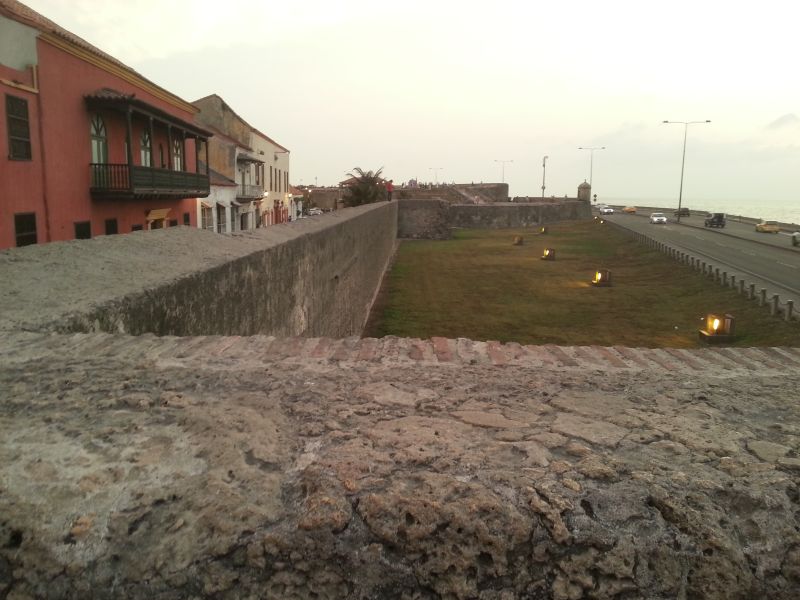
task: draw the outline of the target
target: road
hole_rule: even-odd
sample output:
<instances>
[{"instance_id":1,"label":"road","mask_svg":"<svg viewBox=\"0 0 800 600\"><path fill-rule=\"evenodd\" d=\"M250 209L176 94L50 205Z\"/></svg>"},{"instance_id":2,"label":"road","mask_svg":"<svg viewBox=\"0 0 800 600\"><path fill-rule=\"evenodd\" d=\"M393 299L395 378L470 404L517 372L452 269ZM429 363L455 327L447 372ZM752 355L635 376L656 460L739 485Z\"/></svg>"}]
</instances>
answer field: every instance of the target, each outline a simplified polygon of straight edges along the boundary
<instances>
[{"instance_id":1,"label":"road","mask_svg":"<svg viewBox=\"0 0 800 600\"><path fill-rule=\"evenodd\" d=\"M717 266L740 279L744 279L749 283L755 283L757 289L766 288L768 295L779 294L782 303L786 300L793 300L796 307L800 307L800 248L792 247L789 235L784 233L776 234L756 233L752 224L728 222L724 229L707 229L703 227L704 218L699 216L682 217L681 224L676 224L670 211L665 213L671 221L665 225L651 225L647 215L632 215L620 213L603 217L609 221L626 228L647 235L653 239L670 245Z\"/></svg>"}]
</instances>

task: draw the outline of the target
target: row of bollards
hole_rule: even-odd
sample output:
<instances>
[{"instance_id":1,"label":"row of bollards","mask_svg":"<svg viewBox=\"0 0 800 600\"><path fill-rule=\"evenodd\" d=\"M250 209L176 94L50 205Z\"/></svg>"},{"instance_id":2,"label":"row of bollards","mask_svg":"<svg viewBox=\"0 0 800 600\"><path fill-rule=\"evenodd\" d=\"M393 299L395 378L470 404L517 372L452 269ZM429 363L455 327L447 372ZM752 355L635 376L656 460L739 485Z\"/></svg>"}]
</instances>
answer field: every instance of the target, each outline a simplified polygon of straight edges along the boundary
<instances>
[{"instance_id":1,"label":"row of bollards","mask_svg":"<svg viewBox=\"0 0 800 600\"><path fill-rule=\"evenodd\" d=\"M719 268L710 263L693 256L685 252L653 239L644 234L632 232L638 242L664 253L681 263L686 265L723 286L731 288L743 295L749 300L756 300L759 306L768 306L771 315L776 316L782 315L785 321L791 321L795 316L793 301L789 300L782 304L778 294L773 294L768 301L766 288L760 288L756 294L756 285L752 283L748 284L744 279Z\"/></svg>"}]
</instances>

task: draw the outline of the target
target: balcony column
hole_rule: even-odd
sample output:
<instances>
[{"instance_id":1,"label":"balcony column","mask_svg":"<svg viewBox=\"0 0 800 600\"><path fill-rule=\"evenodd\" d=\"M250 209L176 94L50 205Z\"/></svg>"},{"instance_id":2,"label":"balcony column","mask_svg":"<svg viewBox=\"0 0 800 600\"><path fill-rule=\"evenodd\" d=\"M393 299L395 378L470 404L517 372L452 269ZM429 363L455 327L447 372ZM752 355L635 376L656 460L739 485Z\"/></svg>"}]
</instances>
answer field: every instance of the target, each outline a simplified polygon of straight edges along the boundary
<instances>
[{"instance_id":1,"label":"balcony column","mask_svg":"<svg viewBox=\"0 0 800 600\"><path fill-rule=\"evenodd\" d=\"M200 138L197 136L195 136L195 173L198 174L200 173L199 169L199 165L200 147L199 149L200 142Z\"/></svg>"},{"instance_id":2,"label":"balcony column","mask_svg":"<svg viewBox=\"0 0 800 600\"><path fill-rule=\"evenodd\" d=\"M149 167L155 167L155 157L156 139L154 133L154 121L152 116L148 118L149 124L148 122L150 141L150 154Z\"/></svg>"},{"instance_id":3,"label":"balcony column","mask_svg":"<svg viewBox=\"0 0 800 600\"><path fill-rule=\"evenodd\" d=\"M130 106L128 106L126 112L126 134L127 152L128 176L127 187L132 193L133 187L133 159L132 136L132 110Z\"/></svg>"},{"instance_id":4,"label":"balcony column","mask_svg":"<svg viewBox=\"0 0 800 600\"><path fill-rule=\"evenodd\" d=\"M185 130L181 130L181 148L180 167L180 171L188 171L187 165L187 161L186 144L185 145L186 138L186 134Z\"/></svg>"},{"instance_id":5,"label":"balcony column","mask_svg":"<svg viewBox=\"0 0 800 600\"><path fill-rule=\"evenodd\" d=\"M205 145L206 165L206 175L210 177L210 172L209 151L209 140L207 139L205 140L204 141Z\"/></svg>"},{"instance_id":6,"label":"balcony column","mask_svg":"<svg viewBox=\"0 0 800 600\"><path fill-rule=\"evenodd\" d=\"M173 170L174 168L173 150L172 131L172 126L167 123L168 144L167 153L167 162L168 170Z\"/></svg>"}]
</instances>

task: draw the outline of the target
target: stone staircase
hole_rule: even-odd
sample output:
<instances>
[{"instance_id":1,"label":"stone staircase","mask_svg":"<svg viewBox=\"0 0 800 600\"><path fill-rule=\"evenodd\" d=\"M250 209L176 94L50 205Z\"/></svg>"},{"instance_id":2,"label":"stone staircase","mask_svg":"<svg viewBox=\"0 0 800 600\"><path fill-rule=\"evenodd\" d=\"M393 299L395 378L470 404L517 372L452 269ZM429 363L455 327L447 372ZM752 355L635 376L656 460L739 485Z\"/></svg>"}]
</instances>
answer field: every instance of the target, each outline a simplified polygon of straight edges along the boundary
<instances>
[{"instance_id":1,"label":"stone staircase","mask_svg":"<svg viewBox=\"0 0 800 600\"><path fill-rule=\"evenodd\" d=\"M800 348L773 347L753 348L707 348L697 349L543 345L539 346L435 337L429 340L389 337L379 339L351 337L341 339L261 336L236 336L158 337L150 334L135 336L98 333L84 334L19 333L9 333L0 348L0 360L8 364L74 356L85 358L98 355L113 360L127 361L190 362L198 367L224 364L236 368L283 362L368 363L387 365L440 364L444 366L474 365L526 367L544 369L592 371L639 371L656 370L670 372L733 374L773 374L800 373Z\"/></svg>"}]
</instances>

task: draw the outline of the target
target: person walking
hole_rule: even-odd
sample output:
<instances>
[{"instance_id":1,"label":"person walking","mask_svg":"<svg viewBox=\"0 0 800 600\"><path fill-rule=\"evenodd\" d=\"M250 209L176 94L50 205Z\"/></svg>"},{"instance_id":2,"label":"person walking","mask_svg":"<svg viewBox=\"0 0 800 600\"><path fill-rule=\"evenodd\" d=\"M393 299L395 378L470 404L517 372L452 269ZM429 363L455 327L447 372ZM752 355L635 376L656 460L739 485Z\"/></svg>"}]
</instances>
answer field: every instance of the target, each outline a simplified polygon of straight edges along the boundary
<instances>
[{"instance_id":1,"label":"person walking","mask_svg":"<svg viewBox=\"0 0 800 600\"><path fill-rule=\"evenodd\" d=\"M393 184L393 180L389 180L386 184L387 198L388 201L392 201L392 196L394 188Z\"/></svg>"}]
</instances>

